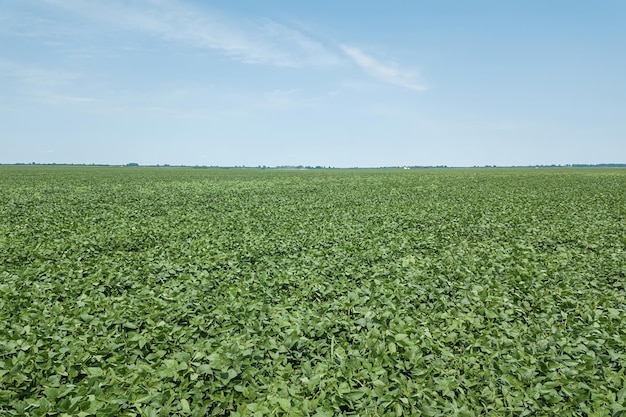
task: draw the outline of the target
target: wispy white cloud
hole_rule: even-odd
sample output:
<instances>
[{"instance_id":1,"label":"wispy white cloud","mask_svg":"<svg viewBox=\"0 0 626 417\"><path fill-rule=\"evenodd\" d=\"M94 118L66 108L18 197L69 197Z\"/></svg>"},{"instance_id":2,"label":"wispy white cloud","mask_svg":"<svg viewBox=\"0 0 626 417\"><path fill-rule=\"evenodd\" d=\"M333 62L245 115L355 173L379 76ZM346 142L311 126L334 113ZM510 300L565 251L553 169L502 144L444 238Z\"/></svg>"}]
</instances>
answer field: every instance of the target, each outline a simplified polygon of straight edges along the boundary
<instances>
[{"instance_id":1,"label":"wispy white cloud","mask_svg":"<svg viewBox=\"0 0 626 417\"><path fill-rule=\"evenodd\" d=\"M60 57L55 62L34 56L23 62L0 60L0 74L11 81L7 86L25 101L63 105L75 108L82 103L87 108L106 107L113 108L140 107L155 101L155 97L143 94L143 87L132 85L121 88L124 82L116 78L118 68L108 66L107 56L118 58L128 51L154 53L167 44L192 50L208 51L238 62L279 67L330 69L343 73L359 68L371 76L390 84L417 91L426 89L417 72L407 71L393 64L384 63L359 49L339 42L297 21L279 22L267 18L226 15L204 3L181 0L23 0L28 7L14 12L14 20L0 16L0 21L14 21L3 30L11 36L37 38L46 46L46 54ZM337 86L329 76L327 88L334 93L323 95L300 84L301 90L292 90L293 84L268 85L266 91L237 91L238 86L217 87L218 91L227 88L231 95L243 95L256 108L286 109L316 104L337 96ZM195 106L202 107L206 96L215 98L215 91L205 95L196 89L190 89L184 100L172 94L165 78L146 94L162 94L165 98L160 106L164 108L180 108L186 111ZM34 34L25 30L33 27L38 28ZM229 95L220 98L228 103ZM157 42L144 42L147 38Z\"/></svg>"},{"instance_id":2,"label":"wispy white cloud","mask_svg":"<svg viewBox=\"0 0 626 417\"><path fill-rule=\"evenodd\" d=\"M95 99L81 95L77 95L65 92L71 89L73 83L81 78L81 74L73 72L54 70L42 68L36 66L4 60L0 60L0 76L12 81L13 88L15 88L19 95L13 95L14 100L19 97L26 98L26 100L51 105L75 105L91 103L95 102Z\"/></svg>"},{"instance_id":3,"label":"wispy white cloud","mask_svg":"<svg viewBox=\"0 0 626 417\"><path fill-rule=\"evenodd\" d=\"M370 75L391 84L417 91L423 91L427 89L426 85L420 81L419 74L415 71L408 71L401 69L394 65L386 64L367 54L358 48L343 44L339 47L352 61Z\"/></svg>"},{"instance_id":4,"label":"wispy white cloud","mask_svg":"<svg viewBox=\"0 0 626 417\"><path fill-rule=\"evenodd\" d=\"M343 61L341 57L331 51L327 46L307 35L303 32L298 30L270 20L266 20L263 25L264 31L273 39L280 42L285 42L295 46L307 59L308 63L320 66L332 66L339 65Z\"/></svg>"},{"instance_id":5,"label":"wispy white cloud","mask_svg":"<svg viewBox=\"0 0 626 417\"><path fill-rule=\"evenodd\" d=\"M275 90L265 94L259 104L260 107L267 108L279 109L284 108L289 108L295 105L295 103L300 101L295 98L297 94L297 90L294 89L286 90L275 89Z\"/></svg>"},{"instance_id":6,"label":"wispy white cloud","mask_svg":"<svg viewBox=\"0 0 626 417\"><path fill-rule=\"evenodd\" d=\"M63 94L51 92L40 92L37 96L37 100L40 102L51 105L74 105L89 104L97 102L94 98L82 96Z\"/></svg>"},{"instance_id":7,"label":"wispy white cloud","mask_svg":"<svg viewBox=\"0 0 626 417\"><path fill-rule=\"evenodd\" d=\"M50 87L55 87L65 85L79 77L80 75L74 72L62 71L57 71L19 63L13 61L3 60L0 59L0 75L10 78L25 86Z\"/></svg>"},{"instance_id":8,"label":"wispy white cloud","mask_svg":"<svg viewBox=\"0 0 626 417\"><path fill-rule=\"evenodd\" d=\"M47 4L68 10L89 19L107 24L112 27L135 31L167 40L182 43L192 47L214 50L246 63L254 63L290 67L335 65L342 60L339 56L321 43L299 31L267 19L235 19L205 7L197 7L185 2L173 0L168 1L152 0L127 2L123 1L44 0Z\"/></svg>"}]
</instances>

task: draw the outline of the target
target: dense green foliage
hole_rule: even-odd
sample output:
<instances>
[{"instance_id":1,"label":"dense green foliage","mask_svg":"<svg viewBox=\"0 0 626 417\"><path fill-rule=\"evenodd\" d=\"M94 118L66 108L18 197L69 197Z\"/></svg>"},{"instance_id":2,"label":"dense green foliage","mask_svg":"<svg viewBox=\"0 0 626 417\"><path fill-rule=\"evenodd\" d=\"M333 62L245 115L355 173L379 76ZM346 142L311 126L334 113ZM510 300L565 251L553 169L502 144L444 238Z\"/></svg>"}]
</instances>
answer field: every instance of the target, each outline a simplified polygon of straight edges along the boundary
<instances>
[{"instance_id":1,"label":"dense green foliage","mask_svg":"<svg viewBox=\"0 0 626 417\"><path fill-rule=\"evenodd\" d=\"M423 416L535 415L618 416L626 407L626 169L549 169L333 170L296 171L220 169L43 167L0 167L0 415L97 415L101 416L160 415Z\"/></svg>"}]
</instances>

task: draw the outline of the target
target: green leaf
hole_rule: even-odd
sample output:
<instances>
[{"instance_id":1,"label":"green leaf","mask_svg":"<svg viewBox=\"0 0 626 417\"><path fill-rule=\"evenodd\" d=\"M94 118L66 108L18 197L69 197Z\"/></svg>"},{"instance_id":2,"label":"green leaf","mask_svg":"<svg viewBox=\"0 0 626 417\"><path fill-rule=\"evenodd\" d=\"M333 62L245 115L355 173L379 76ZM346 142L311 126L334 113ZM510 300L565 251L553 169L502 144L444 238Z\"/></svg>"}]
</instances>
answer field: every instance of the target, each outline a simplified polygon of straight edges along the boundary
<instances>
[{"instance_id":1,"label":"green leaf","mask_svg":"<svg viewBox=\"0 0 626 417\"><path fill-rule=\"evenodd\" d=\"M288 398L280 398L279 397L278 402L281 408L285 411L290 411L292 407L291 402Z\"/></svg>"},{"instance_id":2,"label":"green leaf","mask_svg":"<svg viewBox=\"0 0 626 417\"><path fill-rule=\"evenodd\" d=\"M190 413L191 411L189 402L185 399L181 399L180 401L181 405L181 410L185 413Z\"/></svg>"}]
</instances>

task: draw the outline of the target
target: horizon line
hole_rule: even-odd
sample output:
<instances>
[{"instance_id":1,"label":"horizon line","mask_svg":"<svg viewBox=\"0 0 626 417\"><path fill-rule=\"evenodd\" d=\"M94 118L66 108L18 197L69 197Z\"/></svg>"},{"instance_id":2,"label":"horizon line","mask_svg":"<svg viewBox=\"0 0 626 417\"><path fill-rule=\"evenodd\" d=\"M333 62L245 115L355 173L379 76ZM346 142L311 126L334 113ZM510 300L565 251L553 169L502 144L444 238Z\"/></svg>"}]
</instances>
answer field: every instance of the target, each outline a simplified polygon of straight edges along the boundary
<instances>
[{"instance_id":1,"label":"horizon line","mask_svg":"<svg viewBox=\"0 0 626 417\"><path fill-rule=\"evenodd\" d=\"M599 167L614 168L626 168L626 163L590 163L544 164L508 165L491 164L477 165L448 165L444 164L432 165L405 165L353 166L346 166L287 164L281 165L203 165L195 164L191 165L185 164L141 164L132 162L124 164L98 163L66 163L48 162L44 163L32 162L18 162L14 163L0 163L0 166L66 166L89 167L115 167L138 168L178 168L231 169L294 169L305 170L328 169L414 169L436 168L438 169L449 168L569 168Z\"/></svg>"}]
</instances>

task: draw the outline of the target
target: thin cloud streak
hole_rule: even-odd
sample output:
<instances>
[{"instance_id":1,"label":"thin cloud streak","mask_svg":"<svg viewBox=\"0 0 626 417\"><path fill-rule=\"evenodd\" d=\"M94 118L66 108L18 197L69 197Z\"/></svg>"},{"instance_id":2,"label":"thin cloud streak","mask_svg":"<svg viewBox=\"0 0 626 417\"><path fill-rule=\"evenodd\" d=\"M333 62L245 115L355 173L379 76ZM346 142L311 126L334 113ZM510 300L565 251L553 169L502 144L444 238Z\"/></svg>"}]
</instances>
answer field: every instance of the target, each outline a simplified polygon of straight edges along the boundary
<instances>
[{"instance_id":1,"label":"thin cloud streak","mask_svg":"<svg viewBox=\"0 0 626 417\"><path fill-rule=\"evenodd\" d=\"M270 20L236 20L204 8L197 8L179 1L120 2L108 2L77 0L46 0L46 3L106 24L159 37L165 40L180 42L192 47L216 50L236 60L246 63L274 65L279 67L334 66L341 62L341 58L322 44L298 31Z\"/></svg>"},{"instance_id":2,"label":"thin cloud streak","mask_svg":"<svg viewBox=\"0 0 626 417\"><path fill-rule=\"evenodd\" d=\"M417 81L417 73L401 70L394 66L381 63L381 62L357 48L343 44L339 47L353 62L367 73L372 76L388 83L416 91L420 92L426 90L427 86Z\"/></svg>"},{"instance_id":3,"label":"thin cloud streak","mask_svg":"<svg viewBox=\"0 0 626 417\"><path fill-rule=\"evenodd\" d=\"M13 85L18 95L14 97L20 96L25 100L37 103L57 106L70 105L78 105L91 104L97 101L93 98L69 93L65 91L75 82L83 76L78 73L46 69L5 60L0 60L0 75L14 81Z\"/></svg>"},{"instance_id":4,"label":"thin cloud streak","mask_svg":"<svg viewBox=\"0 0 626 417\"><path fill-rule=\"evenodd\" d=\"M45 87L51 88L66 85L81 76L80 74L64 71L59 71L44 69L37 67L0 59L0 75L9 77L26 86L31 87L35 86L40 88Z\"/></svg>"},{"instance_id":5,"label":"thin cloud streak","mask_svg":"<svg viewBox=\"0 0 626 417\"><path fill-rule=\"evenodd\" d=\"M44 92L39 94L37 98L40 102L50 105L78 105L91 104L96 102L95 98L81 96L69 95Z\"/></svg>"},{"instance_id":6,"label":"thin cloud streak","mask_svg":"<svg viewBox=\"0 0 626 417\"><path fill-rule=\"evenodd\" d=\"M115 44L92 48L93 40L104 33L125 32L153 39L160 43L170 42L178 46L212 51L239 63L308 69L342 70L359 68L370 76L386 83L415 91L424 91L427 87L422 84L418 73L404 70L394 65L382 62L359 49L318 33L298 22L285 25L269 18L255 17L247 19L225 15L204 5L200 6L180 0L38 0L54 10L64 12L73 17L70 24L63 19L47 20L39 28L41 37L48 32L51 41L57 42L65 57L82 57L86 50L90 59L102 57L111 52L106 48L125 47ZM25 96L38 97L40 102L72 105L80 103L106 103L113 96L120 96L101 92L98 83L93 84L87 93L80 90L86 77L84 67L77 72L61 71L0 60L0 71L17 82ZM300 95L280 95L271 95L260 101L271 107L284 108L304 100ZM36 15L25 13L21 17L34 21ZM141 49L146 44L134 43L134 48ZM26 36L18 30L15 35Z\"/></svg>"}]
</instances>

